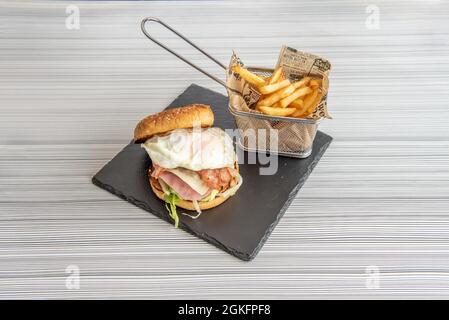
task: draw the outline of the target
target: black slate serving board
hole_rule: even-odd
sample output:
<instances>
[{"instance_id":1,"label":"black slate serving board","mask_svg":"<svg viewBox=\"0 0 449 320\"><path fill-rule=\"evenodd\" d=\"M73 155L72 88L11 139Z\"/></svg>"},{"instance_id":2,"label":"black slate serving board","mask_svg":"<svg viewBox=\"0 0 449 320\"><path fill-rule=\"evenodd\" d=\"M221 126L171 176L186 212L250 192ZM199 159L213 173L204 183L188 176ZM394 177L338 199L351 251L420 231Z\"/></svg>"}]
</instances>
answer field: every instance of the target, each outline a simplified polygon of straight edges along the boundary
<instances>
[{"instance_id":1,"label":"black slate serving board","mask_svg":"<svg viewBox=\"0 0 449 320\"><path fill-rule=\"evenodd\" d=\"M314 142L312 155L305 159L299 159L283 157L278 157L278 172L274 175L259 175L259 164L240 164L240 172L243 178L243 185L235 195L219 206L203 212L202 216L196 220L180 215L180 222L179 227L200 238L243 260L249 261L255 257L309 175L331 142L332 138L322 132L318 132ZM153 194L148 182L147 171L151 162L144 149L131 142L96 174L92 180L94 184L120 197L168 222L173 223L168 214L163 202ZM193 84L170 104L169 108L194 103L202 103L211 105L215 115L215 126L223 128L235 128L234 120L227 108L227 97L215 92Z\"/></svg>"}]
</instances>

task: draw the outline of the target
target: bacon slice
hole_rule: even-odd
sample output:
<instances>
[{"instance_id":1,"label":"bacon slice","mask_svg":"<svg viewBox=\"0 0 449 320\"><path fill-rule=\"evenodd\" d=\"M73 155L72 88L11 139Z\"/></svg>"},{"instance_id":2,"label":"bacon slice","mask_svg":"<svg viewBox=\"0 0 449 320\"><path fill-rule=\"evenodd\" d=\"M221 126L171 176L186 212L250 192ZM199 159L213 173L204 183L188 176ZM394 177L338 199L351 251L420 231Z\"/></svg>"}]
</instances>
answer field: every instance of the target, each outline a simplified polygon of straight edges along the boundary
<instances>
[{"instance_id":1,"label":"bacon slice","mask_svg":"<svg viewBox=\"0 0 449 320\"><path fill-rule=\"evenodd\" d=\"M161 179L175 191L182 199L187 200L201 200L205 196L198 193L194 190L186 183L176 175L168 171L164 171L159 174L159 179Z\"/></svg>"},{"instance_id":2,"label":"bacon slice","mask_svg":"<svg viewBox=\"0 0 449 320\"><path fill-rule=\"evenodd\" d=\"M206 169L198 171L195 171L209 188L214 189L221 191L224 191L230 187L231 187L234 182L237 172L236 168L232 168L224 167L226 168L210 169ZM156 164L153 164L153 168L151 171L151 176L155 178L159 178L166 173L170 173L164 168ZM163 180L168 184L181 196L182 196L179 192L174 189L168 182ZM189 186L176 176L177 178L185 184L191 189ZM194 193L198 193L192 189ZM191 199L183 198L189 200Z\"/></svg>"},{"instance_id":3,"label":"bacon slice","mask_svg":"<svg viewBox=\"0 0 449 320\"><path fill-rule=\"evenodd\" d=\"M238 170L231 168L220 168L218 169L208 169L197 171L204 183L211 188L216 190L223 191L228 188L231 182L236 175Z\"/></svg>"},{"instance_id":4,"label":"bacon slice","mask_svg":"<svg viewBox=\"0 0 449 320\"><path fill-rule=\"evenodd\" d=\"M166 170L166 169L154 163L153 164L153 169L151 171L151 176L157 179L162 172Z\"/></svg>"}]
</instances>

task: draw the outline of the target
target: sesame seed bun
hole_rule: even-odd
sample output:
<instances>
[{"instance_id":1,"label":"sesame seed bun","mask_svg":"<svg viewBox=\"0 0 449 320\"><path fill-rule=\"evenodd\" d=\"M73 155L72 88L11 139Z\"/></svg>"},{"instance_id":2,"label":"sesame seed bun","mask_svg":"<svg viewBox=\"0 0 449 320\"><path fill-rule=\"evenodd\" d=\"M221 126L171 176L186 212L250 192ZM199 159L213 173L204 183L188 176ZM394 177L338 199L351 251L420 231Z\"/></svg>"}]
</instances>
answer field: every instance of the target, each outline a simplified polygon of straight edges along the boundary
<instances>
[{"instance_id":1,"label":"sesame seed bun","mask_svg":"<svg viewBox=\"0 0 449 320\"><path fill-rule=\"evenodd\" d=\"M153 115L148 116L140 121L135 128L134 133L134 140L137 144L143 142L155 135L162 134L177 129L188 129L198 125L202 127L209 127L213 125L214 119L214 115L210 106L202 104L193 104L182 107L169 109Z\"/></svg>"}]
</instances>

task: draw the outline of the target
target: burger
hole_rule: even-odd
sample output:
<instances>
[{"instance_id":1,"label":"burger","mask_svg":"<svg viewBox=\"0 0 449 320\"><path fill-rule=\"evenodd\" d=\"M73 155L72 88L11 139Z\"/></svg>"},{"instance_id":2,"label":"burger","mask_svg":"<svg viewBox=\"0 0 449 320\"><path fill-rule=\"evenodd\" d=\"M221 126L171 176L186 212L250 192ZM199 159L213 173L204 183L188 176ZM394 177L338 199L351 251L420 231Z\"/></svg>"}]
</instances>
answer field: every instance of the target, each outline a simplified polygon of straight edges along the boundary
<instances>
[{"instance_id":1,"label":"burger","mask_svg":"<svg viewBox=\"0 0 449 320\"><path fill-rule=\"evenodd\" d=\"M187 214L196 219L203 210L211 209L221 204L235 194L242 184L242 178L239 173L239 169L232 139L222 129L212 126L214 122L214 115L209 105L193 104L182 107L170 109L159 113L148 116L139 122L134 131L134 141L141 144L148 154L152 162L148 172L149 183L153 192L159 199L163 200L170 216L177 227L179 222L177 207L197 212L197 215Z\"/></svg>"}]
</instances>

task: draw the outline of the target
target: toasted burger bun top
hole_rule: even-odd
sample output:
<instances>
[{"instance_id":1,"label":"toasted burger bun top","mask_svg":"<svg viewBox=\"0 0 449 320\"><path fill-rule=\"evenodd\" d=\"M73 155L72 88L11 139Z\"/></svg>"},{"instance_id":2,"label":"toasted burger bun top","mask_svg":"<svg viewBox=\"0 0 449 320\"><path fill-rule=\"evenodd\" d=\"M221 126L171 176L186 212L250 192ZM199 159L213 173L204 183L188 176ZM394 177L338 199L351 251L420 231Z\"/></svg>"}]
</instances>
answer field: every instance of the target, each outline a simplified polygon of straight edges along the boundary
<instances>
[{"instance_id":1,"label":"toasted burger bun top","mask_svg":"<svg viewBox=\"0 0 449 320\"><path fill-rule=\"evenodd\" d=\"M210 107L210 106L202 104L192 104L185 106L166 110L156 114L148 116L140 121L137 125L134 131L134 139L136 143L143 142L155 135L165 133L177 129L184 129L193 128L194 126L209 127L213 125L214 119L214 115Z\"/></svg>"}]
</instances>

